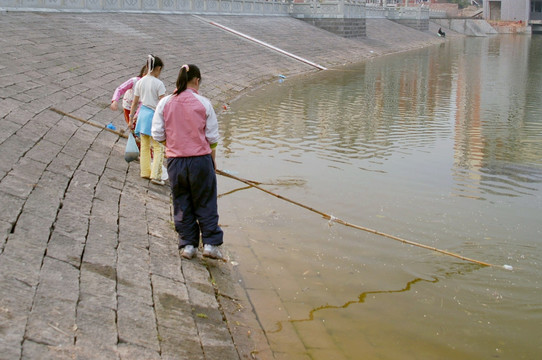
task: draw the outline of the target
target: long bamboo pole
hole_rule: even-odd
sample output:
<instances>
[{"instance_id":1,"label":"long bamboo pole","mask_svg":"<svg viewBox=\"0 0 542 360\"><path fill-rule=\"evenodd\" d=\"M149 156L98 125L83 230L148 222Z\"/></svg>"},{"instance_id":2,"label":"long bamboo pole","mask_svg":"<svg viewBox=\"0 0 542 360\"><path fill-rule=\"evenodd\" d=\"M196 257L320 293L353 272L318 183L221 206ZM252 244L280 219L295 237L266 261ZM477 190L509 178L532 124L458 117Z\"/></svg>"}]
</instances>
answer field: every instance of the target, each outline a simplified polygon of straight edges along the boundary
<instances>
[{"instance_id":1,"label":"long bamboo pole","mask_svg":"<svg viewBox=\"0 0 542 360\"><path fill-rule=\"evenodd\" d=\"M410 245L422 248L440 253L466 261L474 263L482 266L499 267L509 270L513 270L513 267L509 265L497 265L463 256L452 252L405 239L365 227L353 224L340 219L328 214L280 195L272 192L257 185L255 182L238 177L226 172L216 169L217 174L237 180L266 193L273 196L286 201L320 215L326 219L343 225L349 227L368 232L376 235L381 236Z\"/></svg>"},{"instance_id":2,"label":"long bamboo pole","mask_svg":"<svg viewBox=\"0 0 542 360\"><path fill-rule=\"evenodd\" d=\"M234 179L280 199L286 201L320 215L326 219L343 225L349 227L375 234L381 236L389 238L396 241L437 252L466 261L478 264L483 266L500 267L509 270L513 270L513 267L509 265L497 265L473 259L451 252L423 244L408 240L372 229L350 223L290 199L265 189L258 185L262 183L241 178L221 170L217 169L216 173L220 175ZM90 125L109 131L122 137L127 138L127 135L123 132L110 129L103 125L87 120L86 120L50 106L50 110L77 120Z\"/></svg>"},{"instance_id":3,"label":"long bamboo pole","mask_svg":"<svg viewBox=\"0 0 542 360\"><path fill-rule=\"evenodd\" d=\"M118 135L119 136L126 138L128 137L124 132L118 131L112 129L106 128L108 127L101 124L78 117L71 114L55 108L53 107L48 108L52 111L64 116L70 117L71 118L101 129L111 132Z\"/></svg>"}]
</instances>

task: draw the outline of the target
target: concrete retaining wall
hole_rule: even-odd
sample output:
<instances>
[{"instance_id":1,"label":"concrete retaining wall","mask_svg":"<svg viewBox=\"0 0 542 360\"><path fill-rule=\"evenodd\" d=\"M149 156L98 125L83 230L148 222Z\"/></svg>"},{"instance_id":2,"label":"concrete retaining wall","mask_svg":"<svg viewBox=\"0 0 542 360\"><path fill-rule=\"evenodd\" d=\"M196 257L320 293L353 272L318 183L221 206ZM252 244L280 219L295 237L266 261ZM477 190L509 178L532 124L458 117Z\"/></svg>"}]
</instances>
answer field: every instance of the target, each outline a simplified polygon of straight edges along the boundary
<instances>
[{"instance_id":1,"label":"concrete retaining wall","mask_svg":"<svg viewBox=\"0 0 542 360\"><path fill-rule=\"evenodd\" d=\"M360 38L366 36L366 19L346 19L342 18L328 19L323 18L321 19L300 19L312 25L340 36L346 38Z\"/></svg>"},{"instance_id":2,"label":"concrete retaining wall","mask_svg":"<svg viewBox=\"0 0 542 360\"><path fill-rule=\"evenodd\" d=\"M516 24L509 25L505 24L492 24L492 27L500 34L532 34L533 32L533 27L529 26L524 23L520 24L522 25Z\"/></svg>"},{"instance_id":3,"label":"concrete retaining wall","mask_svg":"<svg viewBox=\"0 0 542 360\"><path fill-rule=\"evenodd\" d=\"M420 31L429 31L429 9L424 7L400 7L389 11L387 18L402 25L407 26Z\"/></svg>"},{"instance_id":4,"label":"concrete retaining wall","mask_svg":"<svg viewBox=\"0 0 542 360\"><path fill-rule=\"evenodd\" d=\"M497 32L488 22L484 20L472 19L434 19L433 21L443 27L448 28L456 32L469 36L486 36L492 34L497 34Z\"/></svg>"},{"instance_id":5,"label":"concrete retaining wall","mask_svg":"<svg viewBox=\"0 0 542 360\"><path fill-rule=\"evenodd\" d=\"M421 31L428 31L429 29L429 19L395 19L391 21L393 21L405 26Z\"/></svg>"}]
</instances>

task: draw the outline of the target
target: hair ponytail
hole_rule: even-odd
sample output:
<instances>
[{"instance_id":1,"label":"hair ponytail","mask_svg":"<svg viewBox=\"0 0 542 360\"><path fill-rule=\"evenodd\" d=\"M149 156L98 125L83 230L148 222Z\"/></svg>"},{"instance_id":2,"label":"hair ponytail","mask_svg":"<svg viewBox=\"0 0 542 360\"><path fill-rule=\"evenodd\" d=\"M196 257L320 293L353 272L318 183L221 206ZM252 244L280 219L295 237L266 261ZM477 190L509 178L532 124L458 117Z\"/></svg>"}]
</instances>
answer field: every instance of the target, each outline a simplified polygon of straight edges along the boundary
<instances>
[{"instance_id":1,"label":"hair ponytail","mask_svg":"<svg viewBox=\"0 0 542 360\"><path fill-rule=\"evenodd\" d=\"M159 57L152 55L154 54L149 54L147 60L147 74L149 74L157 67L163 67L163 63L161 59Z\"/></svg>"},{"instance_id":2,"label":"hair ponytail","mask_svg":"<svg viewBox=\"0 0 542 360\"><path fill-rule=\"evenodd\" d=\"M189 65L185 64L186 65L182 65L176 82L176 89L173 95L178 95L186 90L188 82L195 78L201 79L201 74L199 69L196 65L190 64Z\"/></svg>"},{"instance_id":3,"label":"hair ponytail","mask_svg":"<svg viewBox=\"0 0 542 360\"><path fill-rule=\"evenodd\" d=\"M147 72L148 67L146 63L141 69L139 75L138 75L140 78L146 75L148 71Z\"/></svg>"}]
</instances>

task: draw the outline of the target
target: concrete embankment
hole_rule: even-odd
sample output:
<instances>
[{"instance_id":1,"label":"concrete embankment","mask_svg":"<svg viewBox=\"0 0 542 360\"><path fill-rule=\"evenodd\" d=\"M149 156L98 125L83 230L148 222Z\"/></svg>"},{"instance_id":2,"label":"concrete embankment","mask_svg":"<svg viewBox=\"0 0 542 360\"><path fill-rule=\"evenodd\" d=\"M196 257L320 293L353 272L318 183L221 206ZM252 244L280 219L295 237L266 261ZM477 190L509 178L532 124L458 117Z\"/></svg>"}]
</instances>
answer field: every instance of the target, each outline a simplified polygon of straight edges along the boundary
<instances>
[{"instance_id":1,"label":"concrete embankment","mask_svg":"<svg viewBox=\"0 0 542 360\"><path fill-rule=\"evenodd\" d=\"M420 32L386 20L368 20L366 40L344 39L300 21L286 17L258 17L120 14L2 12L0 16L1 45L0 62L0 204L0 352L2 358L199 359L274 358L265 337L251 311L251 305L242 289L232 280L233 272L231 264L204 260L199 257L191 261L180 260L173 228L168 188L153 185L139 177L138 163L127 164L123 158L125 139L105 130L82 123L81 119L105 125L111 122L119 128L124 127L122 115L108 109L114 88L137 73L150 52L164 59L165 67L161 77L169 92L174 89L178 69L184 62L200 65L203 76L202 94L212 99L217 109L247 91L276 78L278 74L289 76L318 71L314 66L223 30L210 22L219 23L328 68L334 68L384 54L408 50L442 42L433 32ZM227 253L228 231L226 226L225 249ZM50 109L58 109L72 116L63 115Z\"/></svg>"},{"instance_id":2,"label":"concrete embankment","mask_svg":"<svg viewBox=\"0 0 542 360\"><path fill-rule=\"evenodd\" d=\"M450 29L458 33L463 34L467 36L477 36L477 37L490 35L499 33L485 20L471 19L436 19L433 21L443 27Z\"/></svg>"}]
</instances>

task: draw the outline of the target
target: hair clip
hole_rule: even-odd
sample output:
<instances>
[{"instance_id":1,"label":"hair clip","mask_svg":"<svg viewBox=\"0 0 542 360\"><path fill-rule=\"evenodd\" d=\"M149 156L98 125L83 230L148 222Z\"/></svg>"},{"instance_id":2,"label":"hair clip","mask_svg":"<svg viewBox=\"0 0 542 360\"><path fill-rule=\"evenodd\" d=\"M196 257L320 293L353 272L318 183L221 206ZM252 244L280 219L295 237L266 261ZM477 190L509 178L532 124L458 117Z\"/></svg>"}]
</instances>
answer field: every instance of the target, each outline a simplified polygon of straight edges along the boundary
<instances>
[{"instance_id":1,"label":"hair clip","mask_svg":"<svg viewBox=\"0 0 542 360\"><path fill-rule=\"evenodd\" d=\"M181 66L181 69L185 68L187 73L189 70L189 66L186 64L185 64Z\"/></svg>"}]
</instances>

